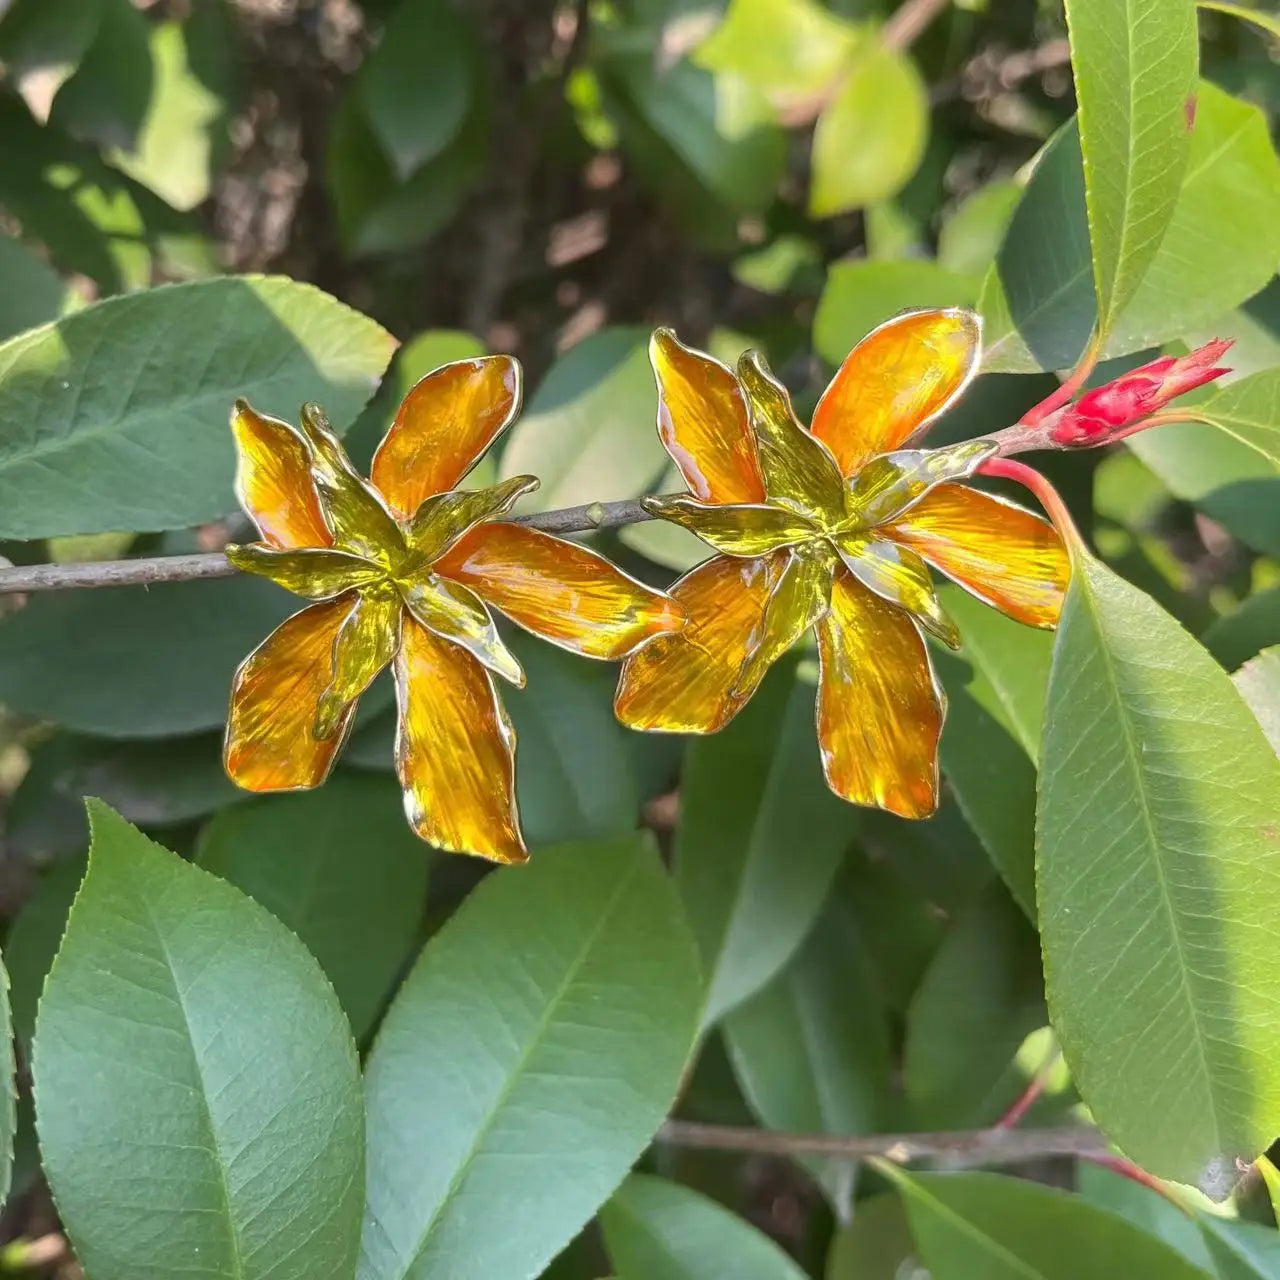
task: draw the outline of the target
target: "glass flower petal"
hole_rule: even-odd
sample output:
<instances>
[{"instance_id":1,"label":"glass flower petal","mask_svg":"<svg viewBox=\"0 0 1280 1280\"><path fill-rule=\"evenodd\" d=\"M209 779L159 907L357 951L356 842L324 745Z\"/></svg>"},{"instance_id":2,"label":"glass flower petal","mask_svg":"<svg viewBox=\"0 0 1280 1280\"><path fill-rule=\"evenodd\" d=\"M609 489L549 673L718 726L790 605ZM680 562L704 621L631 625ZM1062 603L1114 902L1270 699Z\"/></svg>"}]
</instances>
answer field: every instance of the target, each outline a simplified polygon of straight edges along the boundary
<instances>
[{"instance_id":1,"label":"glass flower petal","mask_svg":"<svg viewBox=\"0 0 1280 1280\"><path fill-rule=\"evenodd\" d=\"M788 508L763 504L720 505L703 503L684 496L645 498L641 503L648 513L687 528L717 551L734 556L758 556L788 545L820 536L821 530L812 520Z\"/></svg>"},{"instance_id":2,"label":"glass flower petal","mask_svg":"<svg viewBox=\"0 0 1280 1280\"><path fill-rule=\"evenodd\" d=\"M455 490L434 495L420 505L408 527L407 538L410 546L429 561L436 560L465 533L476 524L497 518L507 513L519 498L537 489L540 482L534 475L515 476L494 486L473 490Z\"/></svg>"},{"instance_id":3,"label":"glass flower petal","mask_svg":"<svg viewBox=\"0 0 1280 1280\"><path fill-rule=\"evenodd\" d=\"M746 398L755 435L761 470L769 498L810 514L840 512L844 507L845 487L835 461L826 446L809 434L796 419L787 390L772 374L760 352L748 351L739 359L737 370Z\"/></svg>"},{"instance_id":4,"label":"glass flower petal","mask_svg":"<svg viewBox=\"0 0 1280 1280\"><path fill-rule=\"evenodd\" d=\"M314 725L314 735L321 740L331 737L342 727L347 710L391 661L399 645L401 613L399 596L392 584L386 583L377 588L358 592L355 604L339 629L333 648L333 678L320 698Z\"/></svg>"},{"instance_id":5,"label":"glass flower petal","mask_svg":"<svg viewBox=\"0 0 1280 1280\"><path fill-rule=\"evenodd\" d=\"M998 447L993 441L977 440L931 450L901 450L872 459L849 483L849 505L858 523L865 527L875 526L898 517L927 494L933 487L945 481L968 477L976 472L981 463L994 454Z\"/></svg>"},{"instance_id":6,"label":"glass flower petal","mask_svg":"<svg viewBox=\"0 0 1280 1280\"><path fill-rule=\"evenodd\" d=\"M708 503L758 503L765 497L745 400L733 372L712 357L681 344L670 329L660 328L652 334L649 351L658 389L658 434L694 496Z\"/></svg>"},{"instance_id":7,"label":"glass flower petal","mask_svg":"<svg viewBox=\"0 0 1280 1280\"><path fill-rule=\"evenodd\" d=\"M620 722L634 729L705 734L723 728L740 710L752 691L738 689L747 660L764 639L766 610L770 595L789 553L779 552L759 559L716 557L692 570L672 586L671 595L686 612L688 620L683 630L652 641L624 662L614 705Z\"/></svg>"},{"instance_id":8,"label":"glass flower petal","mask_svg":"<svg viewBox=\"0 0 1280 1280\"><path fill-rule=\"evenodd\" d=\"M479 596L466 586L429 570L423 570L402 583L404 604L419 624L441 638L459 645L470 653L486 667L518 687L524 687L527 679L518 661L503 642L492 617Z\"/></svg>"},{"instance_id":9,"label":"glass flower petal","mask_svg":"<svg viewBox=\"0 0 1280 1280\"><path fill-rule=\"evenodd\" d=\"M373 457L370 480L395 512L409 518L430 495L453 489L518 414L521 402L522 380L520 364L510 356L496 355L453 362L436 369L413 386L404 399L389 430Z\"/></svg>"},{"instance_id":10,"label":"glass flower petal","mask_svg":"<svg viewBox=\"0 0 1280 1280\"><path fill-rule=\"evenodd\" d=\"M224 751L225 768L230 778L241 787L254 792L298 790L318 786L328 776L354 714L354 704L348 705L331 737L321 740L313 733L318 705L333 676L333 649L339 631L357 603L354 594L309 606L283 623L241 665L234 676Z\"/></svg>"},{"instance_id":11,"label":"glass flower petal","mask_svg":"<svg viewBox=\"0 0 1280 1280\"><path fill-rule=\"evenodd\" d=\"M833 792L856 804L881 807L906 818L925 818L936 810L938 799L937 747L944 713L943 695L935 679L925 643L911 617L860 585L848 572L837 573L828 615L818 624L820 670L817 723L824 773Z\"/></svg>"},{"instance_id":12,"label":"glass flower petal","mask_svg":"<svg viewBox=\"0 0 1280 1280\"><path fill-rule=\"evenodd\" d=\"M245 512L253 519L265 541L276 548L330 546L332 539L311 474L308 448L299 433L288 424L258 413L245 400L237 400L230 420L237 453L236 494Z\"/></svg>"},{"instance_id":13,"label":"glass flower petal","mask_svg":"<svg viewBox=\"0 0 1280 1280\"><path fill-rule=\"evenodd\" d=\"M264 577L296 595L315 600L332 598L348 590L369 585L386 577L383 569L358 556L323 548L276 549L259 544L229 545L223 549L227 558L238 570Z\"/></svg>"},{"instance_id":14,"label":"glass flower petal","mask_svg":"<svg viewBox=\"0 0 1280 1280\"><path fill-rule=\"evenodd\" d=\"M847 570L872 592L914 615L928 631L953 649L960 647L961 639L957 627L941 608L928 567L916 552L887 539L873 536L843 535L835 540Z\"/></svg>"},{"instance_id":15,"label":"glass flower petal","mask_svg":"<svg viewBox=\"0 0 1280 1280\"><path fill-rule=\"evenodd\" d=\"M910 548L980 599L1025 624L1051 629L1057 623L1070 573L1070 560L1057 532L1048 521L1004 499L957 484L945 484L935 489L900 520L881 531Z\"/></svg>"},{"instance_id":16,"label":"glass flower petal","mask_svg":"<svg viewBox=\"0 0 1280 1280\"><path fill-rule=\"evenodd\" d=\"M522 627L569 650L604 660L620 659L647 642L683 625L682 610L670 597L630 578L605 558L584 547L522 525L498 522L476 526L433 566L435 571L466 585Z\"/></svg>"},{"instance_id":17,"label":"glass flower petal","mask_svg":"<svg viewBox=\"0 0 1280 1280\"><path fill-rule=\"evenodd\" d=\"M515 733L497 695L491 674L465 650L436 636L409 617L404 619L401 646L394 663L399 716L395 766L404 791L407 816L417 835L440 849L477 855L506 863L522 863L528 856L520 833L515 792Z\"/></svg>"},{"instance_id":18,"label":"glass flower petal","mask_svg":"<svg viewBox=\"0 0 1280 1280\"><path fill-rule=\"evenodd\" d=\"M845 476L852 476L874 456L895 450L923 425L944 411L963 390L978 368L982 325L977 315L962 309L907 311L876 328L850 352L818 403L810 428L815 436L827 444Z\"/></svg>"}]
</instances>

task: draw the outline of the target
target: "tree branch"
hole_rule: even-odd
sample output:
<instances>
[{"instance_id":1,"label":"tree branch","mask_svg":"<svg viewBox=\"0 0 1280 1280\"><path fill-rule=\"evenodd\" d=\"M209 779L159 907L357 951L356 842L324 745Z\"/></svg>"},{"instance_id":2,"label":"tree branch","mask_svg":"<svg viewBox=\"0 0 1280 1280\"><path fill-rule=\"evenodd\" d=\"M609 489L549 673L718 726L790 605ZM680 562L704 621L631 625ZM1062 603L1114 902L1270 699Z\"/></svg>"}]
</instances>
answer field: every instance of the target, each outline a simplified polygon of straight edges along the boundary
<instances>
[{"instance_id":1,"label":"tree branch","mask_svg":"<svg viewBox=\"0 0 1280 1280\"><path fill-rule=\"evenodd\" d=\"M791 1157L810 1156L861 1159L883 1157L900 1163L919 1158L962 1157L977 1163L1013 1163L1053 1156L1069 1156L1095 1159L1111 1155L1108 1143L1098 1130L1082 1126L1047 1129L998 1129L869 1135L848 1137L823 1134L798 1134L668 1119L656 1134L656 1141L667 1145Z\"/></svg>"}]
</instances>

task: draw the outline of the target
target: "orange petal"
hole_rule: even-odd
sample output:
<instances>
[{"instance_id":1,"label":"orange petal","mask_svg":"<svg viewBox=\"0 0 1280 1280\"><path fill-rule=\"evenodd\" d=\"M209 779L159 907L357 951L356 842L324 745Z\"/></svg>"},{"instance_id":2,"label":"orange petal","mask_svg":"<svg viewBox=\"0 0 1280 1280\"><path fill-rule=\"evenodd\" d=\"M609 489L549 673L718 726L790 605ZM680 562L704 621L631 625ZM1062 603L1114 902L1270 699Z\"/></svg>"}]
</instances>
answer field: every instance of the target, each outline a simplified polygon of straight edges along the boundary
<instances>
[{"instance_id":1,"label":"orange petal","mask_svg":"<svg viewBox=\"0 0 1280 1280\"><path fill-rule=\"evenodd\" d=\"M429 373L409 390L373 459L370 480L401 518L412 516L427 497L454 488L519 412L522 390L521 366L511 356L495 355L451 362Z\"/></svg>"},{"instance_id":2,"label":"orange petal","mask_svg":"<svg viewBox=\"0 0 1280 1280\"><path fill-rule=\"evenodd\" d=\"M672 330L661 327L653 332L649 349L658 389L658 431L663 443L696 498L716 503L759 503L765 496L743 394L732 371L718 361L679 342Z\"/></svg>"},{"instance_id":3,"label":"orange petal","mask_svg":"<svg viewBox=\"0 0 1280 1280\"><path fill-rule=\"evenodd\" d=\"M981 319L965 309L908 311L878 326L851 351L822 396L813 416L811 431L828 445L846 476L854 475L871 457L897 449L918 428L945 410L963 390L978 367L981 338Z\"/></svg>"},{"instance_id":4,"label":"orange petal","mask_svg":"<svg viewBox=\"0 0 1280 1280\"><path fill-rule=\"evenodd\" d=\"M932 491L896 523L884 527L880 532L916 550L921 556L974 595L1022 623L1049 629L1057 623L1070 573L1070 560L1059 536L1050 522L1004 499L958 484L943 484Z\"/></svg>"},{"instance_id":5,"label":"orange petal","mask_svg":"<svg viewBox=\"0 0 1280 1280\"><path fill-rule=\"evenodd\" d=\"M859 584L846 570L837 574L829 613L818 625L820 672L818 703L818 735L827 783L835 793L855 804L880 807L905 818L928 818L939 803L937 749L945 706L923 639L911 617Z\"/></svg>"},{"instance_id":6,"label":"orange petal","mask_svg":"<svg viewBox=\"0 0 1280 1280\"><path fill-rule=\"evenodd\" d=\"M621 659L655 637L678 629L684 623L681 611L671 598L630 578L609 561L585 547L519 524L495 522L476 526L432 566L434 571L472 588L482 598L528 630L567 649L591 657L609 660Z\"/></svg>"},{"instance_id":7,"label":"orange petal","mask_svg":"<svg viewBox=\"0 0 1280 1280\"><path fill-rule=\"evenodd\" d=\"M352 593L310 606L287 620L242 663L234 676L224 751L225 770L236 784L250 791L277 791L313 788L325 780L342 745L355 710L353 701L336 721L334 734L322 740L316 737L315 727L320 700L333 679L334 644L343 625L356 606L357 596Z\"/></svg>"},{"instance_id":8,"label":"orange petal","mask_svg":"<svg viewBox=\"0 0 1280 1280\"><path fill-rule=\"evenodd\" d=\"M416 834L441 850L472 854L505 863L521 863L528 857L519 828L515 794L515 734L487 670L463 649L434 635L410 617L403 618L402 643L394 665L399 713L395 764L403 789L407 815Z\"/></svg>"},{"instance_id":9,"label":"orange petal","mask_svg":"<svg viewBox=\"0 0 1280 1280\"><path fill-rule=\"evenodd\" d=\"M277 548L331 547L332 541L311 475L308 451L301 435L285 422L257 413L245 400L237 400L231 416L231 426L237 452L236 494L245 512L253 519L266 543Z\"/></svg>"},{"instance_id":10,"label":"orange petal","mask_svg":"<svg viewBox=\"0 0 1280 1280\"><path fill-rule=\"evenodd\" d=\"M684 630L654 640L624 662L614 707L623 724L635 729L685 733L711 733L729 724L754 691L755 684L739 685L749 659L764 640L767 606L778 576L790 555L784 551L756 559L717 557L693 569L672 586L670 595L685 609L688 619Z\"/></svg>"}]
</instances>

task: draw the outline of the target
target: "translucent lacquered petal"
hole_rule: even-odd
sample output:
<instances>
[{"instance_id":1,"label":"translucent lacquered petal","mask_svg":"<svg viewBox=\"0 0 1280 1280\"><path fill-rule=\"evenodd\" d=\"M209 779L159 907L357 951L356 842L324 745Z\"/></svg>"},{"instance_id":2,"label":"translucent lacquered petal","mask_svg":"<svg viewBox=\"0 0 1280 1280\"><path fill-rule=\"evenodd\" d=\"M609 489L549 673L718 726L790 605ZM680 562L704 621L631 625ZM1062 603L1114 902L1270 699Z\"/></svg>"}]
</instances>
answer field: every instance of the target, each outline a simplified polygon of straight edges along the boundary
<instances>
[{"instance_id":1,"label":"translucent lacquered petal","mask_svg":"<svg viewBox=\"0 0 1280 1280\"><path fill-rule=\"evenodd\" d=\"M347 710L392 660L399 645L401 610L400 594L387 582L377 588L359 593L354 607L343 622L334 643L332 681L319 700L314 727L315 737L322 739L329 738L341 729Z\"/></svg>"},{"instance_id":2,"label":"translucent lacquered petal","mask_svg":"<svg viewBox=\"0 0 1280 1280\"><path fill-rule=\"evenodd\" d=\"M394 665L399 713L396 753L397 772L403 788L407 817L418 836L445 851L474 854L504 863L521 863L528 857L520 832L515 793L515 734L488 671L466 651L428 631L411 618L405 618L401 646Z\"/></svg>"},{"instance_id":3,"label":"translucent lacquered petal","mask_svg":"<svg viewBox=\"0 0 1280 1280\"><path fill-rule=\"evenodd\" d=\"M236 784L250 791L277 791L317 787L327 776L338 753L356 707L349 705L334 735L321 741L314 733L318 704L333 677L333 651L338 632L357 603L354 594L309 606L282 624L238 669L233 680L224 752L225 771Z\"/></svg>"},{"instance_id":4,"label":"translucent lacquered petal","mask_svg":"<svg viewBox=\"0 0 1280 1280\"><path fill-rule=\"evenodd\" d=\"M939 484L974 474L982 462L994 454L998 446L993 442L978 440L932 450L901 450L874 458L850 480L850 510L857 522L864 527L876 526L900 516Z\"/></svg>"},{"instance_id":5,"label":"translucent lacquered petal","mask_svg":"<svg viewBox=\"0 0 1280 1280\"><path fill-rule=\"evenodd\" d=\"M521 397L521 369L518 362L509 356L497 355L457 361L438 368L415 384L405 397L388 432L374 456L370 480L394 510L404 517L411 516L428 496L453 489L519 412Z\"/></svg>"},{"instance_id":6,"label":"translucent lacquered petal","mask_svg":"<svg viewBox=\"0 0 1280 1280\"><path fill-rule=\"evenodd\" d=\"M840 560L829 543L811 543L789 549L779 568L773 568L773 579L765 614L762 639L747 659L733 691L734 696L744 701L751 696L771 666L791 648L829 609L833 577Z\"/></svg>"},{"instance_id":7,"label":"translucent lacquered petal","mask_svg":"<svg viewBox=\"0 0 1280 1280\"><path fill-rule=\"evenodd\" d=\"M476 524L496 518L508 512L520 497L537 489L540 482L536 476L526 475L513 477L496 485L476 490L455 490L433 495L420 505L407 530L407 538L410 546L430 561L437 559L465 533Z\"/></svg>"},{"instance_id":8,"label":"translucent lacquered petal","mask_svg":"<svg viewBox=\"0 0 1280 1280\"><path fill-rule=\"evenodd\" d=\"M948 484L935 489L900 521L884 528L883 534L909 546L941 571L979 598L1025 624L1046 628L1056 625L1070 574L1070 560L1059 536L1050 523L1031 512L992 495L960 485Z\"/></svg>"},{"instance_id":9,"label":"translucent lacquered petal","mask_svg":"<svg viewBox=\"0 0 1280 1280\"><path fill-rule=\"evenodd\" d=\"M728 505L705 504L687 496L643 498L642 504L648 513L687 528L716 550L728 555L754 557L820 535L821 529L811 519L792 509L768 504Z\"/></svg>"},{"instance_id":10,"label":"translucent lacquered petal","mask_svg":"<svg viewBox=\"0 0 1280 1280\"><path fill-rule=\"evenodd\" d=\"M856 804L879 807L909 819L931 816L938 804L937 746L943 722L944 700L932 671L926 644L912 619L843 572L837 575L829 613L818 625L820 672L817 716L818 734L825 775L833 792Z\"/></svg>"},{"instance_id":11,"label":"translucent lacquered petal","mask_svg":"<svg viewBox=\"0 0 1280 1280\"><path fill-rule=\"evenodd\" d=\"M764 639L766 607L773 587L789 553L780 552L755 560L716 557L686 574L671 589L671 594L688 615L684 630L654 640L624 662L615 701L615 712L624 725L641 730L706 734L725 727L747 701L739 689L746 663Z\"/></svg>"},{"instance_id":12,"label":"translucent lacquered petal","mask_svg":"<svg viewBox=\"0 0 1280 1280\"><path fill-rule=\"evenodd\" d=\"M403 538L398 525L379 497L356 472L322 410L315 403L302 406L300 418L303 432L311 449L312 473L336 548L363 556L390 568L403 547Z\"/></svg>"},{"instance_id":13,"label":"translucent lacquered petal","mask_svg":"<svg viewBox=\"0 0 1280 1280\"><path fill-rule=\"evenodd\" d=\"M732 371L706 354L682 345L670 329L657 329L650 340L650 355L658 387L658 434L695 497L712 503L755 503L763 501L765 493L743 393Z\"/></svg>"},{"instance_id":14,"label":"translucent lacquered petal","mask_svg":"<svg viewBox=\"0 0 1280 1280\"><path fill-rule=\"evenodd\" d=\"M635 581L603 557L582 546L521 525L499 522L476 526L433 566L436 571L468 586L524 628L567 649L594 658L616 661L653 639L683 626L683 611L669 596Z\"/></svg>"},{"instance_id":15,"label":"translucent lacquered petal","mask_svg":"<svg viewBox=\"0 0 1280 1280\"><path fill-rule=\"evenodd\" d=\"M385 570L355 555L330 549L306 548L293 550L275 549L261 544L231 545L223 550L227 558L238 570L267 578L292 593L313 600L330 599L348 590L367 586L385 577Z\"/></svg>"},{"instance_id":16,"label":"translucent lacquered petal","mask_svg":"<svg viewBox=\"0 0 1280 1280\"><path fill-rule=\"evenodd\" d=\"M914 431L945 410L962 391L976 371L980 355L981 321L974 313L958 309L907 311L871 331L850 353L820 399L811 424L812 433L828 445L845 475L854 475L871 457L897 449Z\"/></svg>"},{"instance_id":17,"label":"translucent lacquered petal","mask_svg":"<svg viewBox=\"0 0 1280 1280\"><path fill-rule=\"evenodd\" d=\"M467 586L431 571L424 570L405 580L402 585L404 603L418 623L440 637L461 646L489 669L519 687L525 687L526 677L518 661L503 642L492 617L479 596Z\"/></svg>"},{"instance_id":18,"label":"translucent lacquered petal","mask_svg":"<svg viewBox=\"0 0 1280 1280\"><path fill-rule=\"evenodd\" d=\"M846 535L835 539L845 566L864 586L887 601L913 614L927 630L952 648L958 648L961 642L959 631L940 605L929 569L921 557L910 548L883 537L873 536Z\"/></svg>"},{"instance_id":19,"label":"translucent lacquered petal","mask_svg":"<svg viewBox=\"0 0 1280 1280\"><path fill-rule=\"evenodd\" d=\"M738 376L746 396L764 482L769 497L808 513L837 517L845 508L845 487L835 461L826 447L803 428L796 418L786 389L774 378L761 354L748 350L738 361Z\"/></svg>"},{"instance_id":20,"label":"translucent lacquered petal","mask_svg":"<svg viewBox=\"0 0 1280 1280\"><path fill-rule=\"evenodd\" d=\"M257 413L245 400L237 400L230 420L237 453L236 494L243 508L254 521L265 541L275 547L328 547L332 540L311 474L308 450L300 434L285 422Z\"/></svg>"}]
</instances>

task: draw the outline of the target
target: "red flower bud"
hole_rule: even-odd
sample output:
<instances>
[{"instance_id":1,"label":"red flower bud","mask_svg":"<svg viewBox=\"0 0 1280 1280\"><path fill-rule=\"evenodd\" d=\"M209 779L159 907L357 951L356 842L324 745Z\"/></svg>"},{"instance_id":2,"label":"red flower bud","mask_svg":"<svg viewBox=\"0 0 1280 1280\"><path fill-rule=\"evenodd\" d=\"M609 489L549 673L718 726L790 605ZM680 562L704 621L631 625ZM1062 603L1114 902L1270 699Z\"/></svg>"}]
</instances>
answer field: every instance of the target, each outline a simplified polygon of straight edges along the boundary
<instances>
[{"instance_id":1,"label":"red flower bud","mask_svg":"<svg viewBox=\"0 0 1280 1280\"><path fill-rule=\"evenodd\" d=\"M1084 395L1065 409L1049 434L1057 444L1069 447L1095 446L1122 438L1145 419L1162 408L1171 400L1228 372L1229 368L1217 366L1216 362L1232 345L1232 340L1216 340L1185 356L1160 358Z\"/></svg>"}]
</instances>

